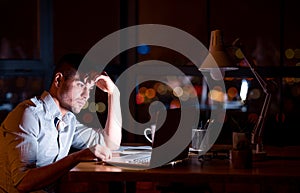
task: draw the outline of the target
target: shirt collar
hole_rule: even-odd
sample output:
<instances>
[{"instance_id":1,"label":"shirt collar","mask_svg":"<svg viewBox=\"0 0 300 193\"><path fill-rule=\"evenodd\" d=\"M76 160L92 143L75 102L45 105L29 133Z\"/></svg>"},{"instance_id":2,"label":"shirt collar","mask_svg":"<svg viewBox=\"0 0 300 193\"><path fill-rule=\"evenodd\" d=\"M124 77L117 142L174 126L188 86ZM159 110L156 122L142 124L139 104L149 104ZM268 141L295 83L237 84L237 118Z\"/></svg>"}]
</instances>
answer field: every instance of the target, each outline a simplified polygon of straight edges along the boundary
<instances>
[{"instance_id":1,"label":"shirt collar","mask_svg":"<svg viewBox=\"0 0 300 193\"><path fill-rule=\"evenodd\" d=\"M50 93L46 91L45 90L41 96L41 99L44 103L46 107L47 111L47 115L53 120L55 120L55 118L58 118L59 120L64 122L65 126L67 126L70 120L75 116L72 112L67 112L62 118L62 115L58 107L53 98L50 94Z\"/></svg>"},{"instance_id":2,"label":"shirt collar","mask_svg":"<svg viewBox=\"0 0 300 193\"><path fill-rule=\"evenodd\" d=\"M50 94L46 91L44 91L41 96L41 99L44 103L46 107L46 111L49 118L54 119L56 117L60 119L62 119L62 115L59 109L54 101L54 100Z\"/></svg>"}]
</instances>

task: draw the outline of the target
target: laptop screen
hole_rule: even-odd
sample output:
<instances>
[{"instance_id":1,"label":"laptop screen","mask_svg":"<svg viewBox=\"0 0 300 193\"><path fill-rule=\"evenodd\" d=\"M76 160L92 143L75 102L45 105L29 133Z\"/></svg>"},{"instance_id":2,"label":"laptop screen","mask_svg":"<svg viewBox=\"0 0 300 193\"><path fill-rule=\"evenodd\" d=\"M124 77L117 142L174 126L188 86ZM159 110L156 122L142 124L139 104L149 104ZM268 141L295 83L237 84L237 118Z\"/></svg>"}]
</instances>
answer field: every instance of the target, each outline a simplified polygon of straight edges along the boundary
<instances>
[{"instance_id":1,"label":"laptop screen","mask_svg":"<svg viewBox=\"0 0 300 193\"><path fill-rule=\"evenodd\" d=\"M159 164L163 161L170 162L181 160L188 158L189 148L190 142L192 135L192 130L194 126L198 121L199 117L194 114L191 108L184 109L180 108L173 109L169 109L164 111L157 111L156 125L157 125L152 146L152 152L151 165L155 166ZM182 116L188 117L188 123L182 124Z\"/></svg>"},{"instance_id":2,"label":"laptop screen","mask_svg":"<svg viewBox=\"0 0 300 193\"><path fill-rule=\"evenodd\" d=\"M108 161L108 163L114 164L120 166L130 168L153 168L162 166L168 164L173 163L180 162L188 158L189 148L192 136L192 130L199 118L198 114L194 113L192 109L184 109L178 108L176 109L170 109L166 110L158 111L156 115L156 129L152 145L152 151L143 151L142 152L140 148L138 153L116 157L116 158ZM145 160L149 160L146 163Z\"/></svg>"}]
</instances>

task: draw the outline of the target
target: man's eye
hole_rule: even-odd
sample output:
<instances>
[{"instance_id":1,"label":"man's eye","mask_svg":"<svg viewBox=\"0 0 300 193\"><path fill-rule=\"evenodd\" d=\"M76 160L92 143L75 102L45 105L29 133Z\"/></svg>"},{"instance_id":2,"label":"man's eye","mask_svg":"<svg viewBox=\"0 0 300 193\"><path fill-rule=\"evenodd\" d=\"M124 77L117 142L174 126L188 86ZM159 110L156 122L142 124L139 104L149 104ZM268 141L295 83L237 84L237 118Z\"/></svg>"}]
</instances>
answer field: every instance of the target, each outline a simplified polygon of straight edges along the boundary
<instances>
[{"instance_id":1,"label":"man's eye","mask_svg":"<svg viewBox=\"0 0 300 193\"><path fill-rule=\"evenodd\" d=\"M81 83L77 83L77 86L81 88L82 88L86 85L82 83Z\"/></svg>"}]
</instances>

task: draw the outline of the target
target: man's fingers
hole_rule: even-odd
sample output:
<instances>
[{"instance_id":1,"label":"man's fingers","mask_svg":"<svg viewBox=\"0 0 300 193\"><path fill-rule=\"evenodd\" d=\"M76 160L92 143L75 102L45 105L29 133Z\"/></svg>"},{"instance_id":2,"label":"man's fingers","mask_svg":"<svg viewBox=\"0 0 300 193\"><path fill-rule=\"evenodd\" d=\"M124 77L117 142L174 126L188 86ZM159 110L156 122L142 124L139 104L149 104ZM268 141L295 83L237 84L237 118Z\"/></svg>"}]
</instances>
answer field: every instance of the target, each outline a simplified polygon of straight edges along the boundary
<instances>
[{"instance_id":1,"label":"man's fingers","mask_svg":"<svg viewBox=\"0 0 300 193\"><path fill-rule=\"evenodd\" d=\"M95 153L96 156L102 160L106 160L111 159L112 155L112 152L107 148L103 146L96 146Z\"/></svg>"},{"instance_id":2,"label":"man's fingers","mask_svg":"<svg viewBox=\"0 0 300 193\"><path fill-rule=\"evenodd\" d=\"M111 157L111 154L103 153L101 153L99 157L100 159L104 161L107 160L111 159L112 155Z\"/></svg>"}]
</instances>

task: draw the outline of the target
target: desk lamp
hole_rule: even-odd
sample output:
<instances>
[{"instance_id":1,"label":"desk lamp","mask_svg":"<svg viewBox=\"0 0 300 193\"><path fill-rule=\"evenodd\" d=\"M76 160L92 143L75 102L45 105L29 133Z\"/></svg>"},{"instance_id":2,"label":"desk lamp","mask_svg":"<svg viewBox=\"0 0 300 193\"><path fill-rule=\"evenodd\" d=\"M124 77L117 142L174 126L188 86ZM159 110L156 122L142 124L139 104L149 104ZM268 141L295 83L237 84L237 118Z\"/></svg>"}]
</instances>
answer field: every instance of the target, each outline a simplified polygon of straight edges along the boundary
<instances>
[{"instance_id":1,"label":"desk lamp","mask_svg":"<svg viewBox=\"0 0 300 193\"><path fill-rule=\"evenodd\" d=\"M209 52L213 57L218 66L215 66L213 62L209 59L205 60L199 69L200 71L209 72L214 80L221 80L224 76L225 71L233 70L237 70L237 67L233 67L225 50L223 44L223 40L222 35L220 30L215 30L211 32L211 37L210 41ZM264 80L257 72L247 59L239 47L238 50L247 64L262 88L266 96L263 105L262 109L257 122L252 132L251 137L251 142L255 150L253 151L254 159L263 159L267 153L263 149L263 134L265 118L270 104L271 95L267 89L268 85ZM222 74L222 77L218 76L220 70Z\"/></svg>"},{"instance_id":2,"label":"desk lamp","mask_svg":"<svg viewBox=\"0 0 300 193\"><path fill-rule=\"evenodd\" d=\"M210 43L209 48L209 52L215 61L212 61L212 58L208 56L204 61L199 70L205 72L210 72L211 77L215 80L219 80L223 79L225 72L226 71L237 70L238 68L233 66L226 51L224 47L222 34L221 30L213 30L215 31L211 31ZM213 64L217 63L217 66ZM221 72L221 77L219 72Z\"/></svg>"}]
</instances>

